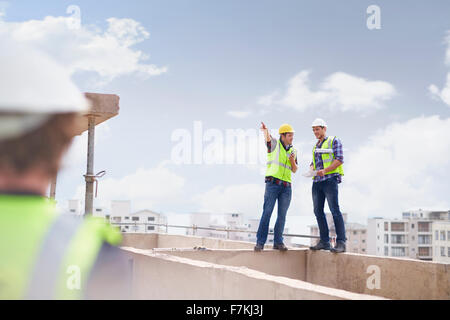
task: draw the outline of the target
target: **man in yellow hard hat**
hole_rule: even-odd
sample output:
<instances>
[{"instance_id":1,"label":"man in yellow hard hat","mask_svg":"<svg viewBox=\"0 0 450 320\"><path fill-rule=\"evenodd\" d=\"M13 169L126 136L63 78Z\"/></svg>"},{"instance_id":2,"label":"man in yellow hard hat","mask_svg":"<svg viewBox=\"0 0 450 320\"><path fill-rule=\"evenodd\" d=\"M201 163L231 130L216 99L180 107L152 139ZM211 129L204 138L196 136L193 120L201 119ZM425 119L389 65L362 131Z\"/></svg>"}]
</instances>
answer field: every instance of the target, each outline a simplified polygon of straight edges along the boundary
<instances>
[{"instance_id":1,"label":"man in yellow hard hat","mask_svg":"<svg viewBox=\"0 0 450 320\"><path fill-rule=\"evenodd\" d=\"M62 157L72 142L77 119L89 108L87 100L72 82L66 70L41 53L7 39L0 38L0 257L0 299L78 299L129 298L131 280L127 257L115 245L120 244L121 234L99 218L78 218L74 216L58 214L55 201L46 198L47 188L60 166Z\"/></svg>"},{"instance_id":2,"label":"man in yellow hard hat","mask_svg":"<svg viewBox=\"0 0 450 320\"><path fill-rule=\"evenodd\" d=\"M291 185L292 181L291 176L291 172L295 173L298 168L296 152L292 145L294 135L294 131L291 125L285 123L279 128L280 140L273 139L266 126L262 121L261 129L264 134L268 152L267 157L267 168L265 176L265 190L263 211L257 233L257 242L254 248L255 252L263 250L268 235L270 219L276 202L278 201L278 213L274 231L274 238L273 249L285 251L288 249L283 242L283 234L285 223L286 214L290 204L292 193Z\"/></svg>"}]
</instances>

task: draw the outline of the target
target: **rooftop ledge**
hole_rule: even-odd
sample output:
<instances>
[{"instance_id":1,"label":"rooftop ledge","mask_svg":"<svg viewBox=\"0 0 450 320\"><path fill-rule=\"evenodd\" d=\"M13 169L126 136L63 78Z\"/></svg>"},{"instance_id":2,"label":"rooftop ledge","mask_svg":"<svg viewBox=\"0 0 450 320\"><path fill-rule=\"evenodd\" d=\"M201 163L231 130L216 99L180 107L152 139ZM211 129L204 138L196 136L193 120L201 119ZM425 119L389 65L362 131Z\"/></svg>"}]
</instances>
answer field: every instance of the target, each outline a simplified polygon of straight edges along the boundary
<instances>
[{"instance_id":1,"label":"rooftop ledge","mask_svg":"<svg viewBox=\"0 0 450 320\"><path fill-rule=\"evenodd\" d=\"M327 251L311 251L306 248L293 248L284 253L268 248L261 252L253 252L253 243L201 237L154 233L148 234L124 234L123 250L129 255L133 270L133 296L138 299L326 299L364 300L369 299L441 299L448 300L450 296L450 265L436 262L415 260L405 258L383 257L350 253L335 254Z\"/></svg>"}]
</instances>

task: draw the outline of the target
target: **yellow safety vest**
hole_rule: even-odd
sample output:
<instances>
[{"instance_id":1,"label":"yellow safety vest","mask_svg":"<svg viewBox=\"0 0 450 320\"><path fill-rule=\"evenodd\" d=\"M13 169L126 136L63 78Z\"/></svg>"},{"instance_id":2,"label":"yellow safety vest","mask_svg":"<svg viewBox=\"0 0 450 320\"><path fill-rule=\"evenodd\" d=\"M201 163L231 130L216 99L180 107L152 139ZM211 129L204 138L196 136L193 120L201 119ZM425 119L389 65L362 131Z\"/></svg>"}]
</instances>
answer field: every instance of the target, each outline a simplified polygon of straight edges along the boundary
<instances>
[{"instance_id":1,"label":"yellow safety vest","mask_svg":"<svg viewBox=\"0 0 450 320\"><path fill-rule=\"evenodd\" d=\"M321 151L322 149L321 155L323 163L324 169L330 166L331 164L335 159L334 154L332 148L335 137L334 136L332 137L328 137L323 143L320 149ZM326 173L326 175L332 174L335 173L339 173L342 177L344 174L343 166L342 164L334 170ZM316 165L315 156L317 144L316 144L313 149L313 167L315 171L316 169Z\"/></svg>"},{"instance_id":2,"label":"yellow safety vest","mask_svg":"<svg viewBox=\"0 0 450 320\"><path fill-rule=\"evenodd\" d=\"M83 298L85 288L91 270L103 243L107 242L113 245L121 243L121 235L119 231L108 224L103 219L91 217L87 218L58 214L53 200L38 196L0 195L0 299L78 299Z\"/></svg>"},{"instance_id":3,"label":"yellow safety vest","mask_svg":"<svg viewBox=\"0 0 450 320\"><path fill-rule=\"evenodd\" d=\"M266 176L271 176L279 179L291 183L291 172L292 168L291 164L289 160L289 154L294 151L292 147L287 151L282 145L279 139L275 148L272 152L268 153L267 160L267 165Z\"/></svg>"}]
</instances>

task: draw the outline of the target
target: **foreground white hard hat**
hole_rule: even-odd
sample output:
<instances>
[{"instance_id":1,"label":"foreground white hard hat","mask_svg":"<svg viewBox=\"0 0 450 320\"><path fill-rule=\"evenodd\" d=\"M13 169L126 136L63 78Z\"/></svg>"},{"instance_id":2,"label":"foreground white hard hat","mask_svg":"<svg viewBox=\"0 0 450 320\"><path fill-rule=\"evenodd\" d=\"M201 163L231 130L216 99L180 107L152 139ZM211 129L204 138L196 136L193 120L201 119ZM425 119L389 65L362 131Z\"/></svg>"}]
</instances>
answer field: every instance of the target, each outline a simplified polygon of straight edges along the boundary
<instances>
[{"instance_id":1,"label":"foreground white hard hat","mask_svg":"<svg viewBox=\"0 0 450 320\"><path fill-rule=\"evenodd\" d=\"M323 127L327 127L327 126L326 122L322 119L320 118L318 118L314 120L312 124L312 127L319 126Z\"/></svg>"},{"instance_id":2,"label":"foreground white hard hat","mask_svg":"<svg viewBox=\"0 0 450 320\"><path fill-rule=\"evenodd\" d=\"M69 72L44 54L31 48L25 46L3 36L0 36L0 139L10 138L21 135L41 125L53 114L71 112L86 112L89 108L89 102L72 81Z\"/></svg>"}]
</instances>

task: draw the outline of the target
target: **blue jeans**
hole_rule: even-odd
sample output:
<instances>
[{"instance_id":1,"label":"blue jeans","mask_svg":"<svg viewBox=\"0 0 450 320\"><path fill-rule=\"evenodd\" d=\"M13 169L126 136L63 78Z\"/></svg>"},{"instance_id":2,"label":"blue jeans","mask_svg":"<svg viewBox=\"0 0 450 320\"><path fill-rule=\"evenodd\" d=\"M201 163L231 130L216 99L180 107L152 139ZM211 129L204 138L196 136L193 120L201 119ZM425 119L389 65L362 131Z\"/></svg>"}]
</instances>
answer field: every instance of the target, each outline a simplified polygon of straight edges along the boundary
<instances>
[{"instance_id":1,"label":"blue jeans","mask_svg":"<svg viewBox=\"0 0 450 320\"><path fill-rule=\"evenodd\" d=\"M338 199L338 185L336 177L332 177L321 182L314 182L312 188L312 194L314 209L314 213L316 217L320 233L320 238L322 242L329 243L329 230L324 210L324 204L326 198L330 210L332 214L336 232L336 241L345 242L346 240L344 220L339 208Z\"/></svg>"},{"instance_id":2,"label":"blue jeans","mask_svg":"<svg viewBox=\"0 0 450 320\"><path fill-rule=\"evenodd\" d=\"M287 187L270 182L266 182L265 190L263 211L259 226L257 233L257 244L264 245L268 237L270 219L276 202L278 199L278 213L274 231L274 245L281 244L283 243L283 237L282 235L284 230L286 214L290 204L292 194L292 190L291 186Z\"/></svg>"}]
</instances>

